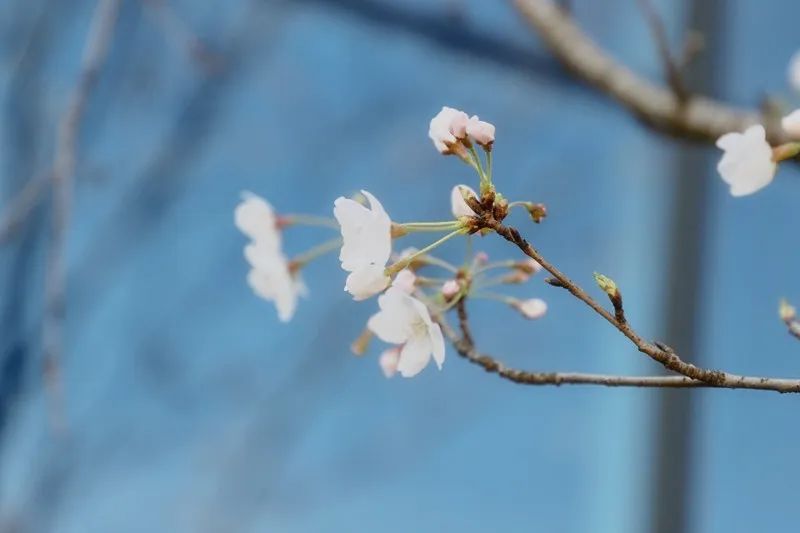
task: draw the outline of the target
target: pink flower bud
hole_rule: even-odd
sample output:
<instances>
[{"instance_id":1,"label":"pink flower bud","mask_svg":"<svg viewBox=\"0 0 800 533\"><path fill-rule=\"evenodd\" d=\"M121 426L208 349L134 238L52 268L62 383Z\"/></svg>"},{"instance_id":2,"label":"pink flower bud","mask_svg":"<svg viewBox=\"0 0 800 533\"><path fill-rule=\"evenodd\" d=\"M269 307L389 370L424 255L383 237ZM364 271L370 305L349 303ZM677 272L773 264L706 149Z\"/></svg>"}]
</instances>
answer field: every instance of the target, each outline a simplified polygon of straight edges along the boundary
<instances>
[{"instance_id":1,"label":"pink flower bud","mask_svg":"<svg viewBox=\"0 0 800 533\"><path fill-rule=\"evenodd\" d=\"M488 254L482 251L478 252L475 256L475 262L480 265L484 265L488 263L489 262L489 258Z\"/></svg>"},{"instance_id":2,"label":"pink flower bud","mask_svg":"<svg viewBox=\"0 0 800 533\"><path fill-rule=\"evenodd\" d=\"M388 378L392 378L397 371L401 351L401 347L393 347L382 352L379 358L379 365L385 377Z\"/></svg>"},{"instance_id":3,"label":"pink flower bud","mask_svg":"<svg viewBox=\"0 0 800 533\"><path fill-rule=\"evenodd\" d=\"M461 288L459 284L456 280L449 280L443 284L441 291L444 297L449 300L456 296L459 292Z\"/></svg>"}]
</instances>

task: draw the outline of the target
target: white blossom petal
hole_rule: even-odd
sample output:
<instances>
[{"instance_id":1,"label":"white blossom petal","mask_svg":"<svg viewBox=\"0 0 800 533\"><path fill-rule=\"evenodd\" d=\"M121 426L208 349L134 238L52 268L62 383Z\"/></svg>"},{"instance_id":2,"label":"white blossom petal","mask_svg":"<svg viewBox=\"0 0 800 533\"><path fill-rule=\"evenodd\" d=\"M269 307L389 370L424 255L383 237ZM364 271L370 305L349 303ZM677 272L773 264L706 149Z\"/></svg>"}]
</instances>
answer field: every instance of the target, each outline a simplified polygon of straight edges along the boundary
<instances>
[{"instance_id":1,"label":"white blossom petal","mask_svg":"<svg viewBox=\"0 0 800 533\"><path fill-rule=\"evenodd\" d=\"M410 328L416 316L416 310L410 302L411 297L399 289L392 287L378 298L378 304L381 310L370 318L367 325L368 329L385 342L392 344L402 344L410 337Z\"/></svg>"},{"instance_id":2,"label":"white blossom petal","mask_svg":"<svg viewBox=\"0 0 800 533\"><path fill-rule=\"evenodd\" d=\"M456 219L463 217L473 217L477 215L468 205L464 199L462 192L464 190L477 199L478 197L475 191L471 188L465 185L455 185L451 191L451 208L453 215Z\"/></svg>"},{"instance_id":3,"label":"white blossom petal","mask_svg":"<svg viewBox=\"0 0 800 533\"><path fill-rule=\"evenodd\" d=\"M354 300L359 301L367 299L381 292L388 286L391 280L385 273L385 267L382 265L365 265L351 272L346 279L345 290L353 296Z\"/></svg>"},{"instance_id":4,"label":"white blossom petal","mask_svg":"<svg viewBox=\"0 0 800 533\"><path fill-rule=\"evenodd\" d=\"M415 335L408 340L401 350L398 365L398 370L402 376L408 378L413 377L423 370L430 360L431 356L431 344L428 335Z\"/></svg>"},{"instance_id":5,"label":"white blossom petal","mask_svg":"<svg viewBox=\"0 0 800 533\"><path fill-rule=\"evenodd\" d=\"M717 168L723 179L730 187L730 193L734 196L742 196L754 193L769 184L774 177L777 166L772 159L772 149L766 140L766 133L764 127L760 125L750 126L744 133L729 133L720 137L716 145L725 151L718 164Z\"/></svg>"},{"instance_id":6,"label":"white blossom petal","mask_svg":"<svg viewBox=\"0 0 800 533\"><path fill-rule=\"evenodd\" d=\"M426 306L419 300L407 294L397 287L391 287L377 299L381 310L369 319L368 328L383 341L397 345L402 345L398 365L398 369L403 376L410 377L420 372L428 363L432 356L440 369L444 361L445 355L444 339L439 325L433 322Z\"/></svg>"},{"instance_id":7,"label":"white blossom petal","mask_svg":"<svg viewBox=\"0 0 800 533\"><path fill-rule=\"evenodd\" d=\"M254 241L260 242L278 248L281 243L281 233L277 226L277 220L272 206L264 199L252 193L242 192L243 199L237 206L234 212L234 218L237 228Z\"/></svg>"},{"instance_id":8,"label":"white blossom petal","mask_svg":"<svg viewBox=\"0 0 800 533\"><path fill-rule=\"evenodd\" d=\"M415 291L416 275L410 269L406 268L397 273L393 282L392 281L392 286L400 289L407 294L411 294Z\"/></svg>"},{"instance_id":9,"label":"white blossom petal","mask_svg":"<svg viewBox=\"0 0 800 533\"><path fill-rule=\"evenodd\" d=\"M432 356L439 370L441 370L445 360L445 344L443 335L440 326L434 323L431 326L428 331L430 344L432 352Z\"/></svg>"},{"instance_id":10,"label":"white blossom petal","mask_svg":"<svg viewBox=\"0 0 800 533\"><path fill-rule=\"evenodd\" d=\"M296 309L298 297L306 294L307 290L302 281L291 271L289 261L281 250L281 234L276 224L276 219L273 209L266 200L251 193L243 193L243 200L235 209L234 217L237 227L253 241L244 248L244 254L251 267L247 277L248 284L256 295L275 304L281 322L288 322L292 317Z\"/></svg>"},{"instance_id":11,"label":"white blossom petal","mask_svg":"<svg viewBox=\"0 0 800 533\"><path fill-rule=\"evenodd\" d=\"M334 202L334 214L341 227L343 243L340 253L340 259L343 270L352 271L366 264L378 264L385 265L391 254L391 220L378 200L367 191L362 191L371 204L369 209L354 200L341 197Z\"/></svg>"},{"instance_id":12,"label":"white blossom petal","mask_svg":"<svg viewBox=\"0 0 800 533\"><path fill-rule=\"evenodd\" d=\"M786 116L782 120L782 127L787 134L796 139L800 139L800 108L792 112Z\"/></svg>"},{"instance_id":13,"label":"white blossom petal","mask_svg":"<svg viewBox=\"0 0 800 533\"><path fill-rule=\"evenodd\" d=\"M284 264L276 263L269 269L251 269L248 275L247 280L254 293L266 300L274 302L277 310L279 319L283 322L288 322L292 317L296 309L298 297L301 292L302 283L297 284Z\"/></svg>"},{"instance_id":14,"label":"white blossom petal","mask_svg":"<svg viewBox=\"0 0 800 533\"><path fill-rule=\"evenodd\" d=\"M526 318L532 320L538 319L544 316L547 310L547 304L543 299L536 298L515 302L514 307Z\"/></svg>"}]
</instances>

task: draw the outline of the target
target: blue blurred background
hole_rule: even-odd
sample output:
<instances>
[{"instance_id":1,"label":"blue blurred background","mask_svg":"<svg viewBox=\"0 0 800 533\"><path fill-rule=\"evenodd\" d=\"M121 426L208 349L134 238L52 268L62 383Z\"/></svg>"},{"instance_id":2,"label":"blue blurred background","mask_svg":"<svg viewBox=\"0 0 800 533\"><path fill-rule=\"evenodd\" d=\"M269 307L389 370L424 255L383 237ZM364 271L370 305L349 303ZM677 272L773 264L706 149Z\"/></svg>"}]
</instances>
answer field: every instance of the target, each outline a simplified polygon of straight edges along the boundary
<instances>
[{"instance_id":1,"label":"blue blurred background","mask_svg":"<svg viewBox=\"0 0 800 533\"><path fill-rule=\"evenodd\" d=\"M751 198L733 199L715 173L716 150L663 137L644 128L606 99L575 81L551 59L510 3L481 0L125 0L108 60L83 122L73 221L68 237L68 292L62 402L67 431L54 433L43 378L40 340L48 201L0 249L0 532L350 532L354 531L739 532L790 530L798 520L798 398L762 392L533 388L506 383L460 360L451 348L442 373L430 368L413 380L383 378L377 364L378 345L362 359L347 350L375 306L353 303L342 290L344 276L334 256L313 264L304 275L311 292L289 325L279 324L273 306L256 298L245 284L244 239L234 228L231 214L242 190L258 192L284 212L328 213L335 197L367 187L399 221L440 219L449 212L449 188L472 178L464 165L438 155L426 137L428 121L443 105L456 106L496 124L495 181L506 197L546 202L551 216L539 227L517 220L546 256L587 287L594 269L612 276L623 289L629 315L643 335L668 341L694 362L739 373L791 377L800 374L799 348L775 316L779 296L800 299L800 254L795 252L800 174L785 167L771 186ZM81 53L95 1L5 0L0 10L0 206L52 163L56 124L78 75ZM792 0L656 1L676 50L690 27L704 32L707 47L689 70L692 88L754 108L769 93L789 99L785 67L796 48L800 4ZM519 296L544 297L551 307L546 318L532 323L495 304L474 305L478 345L507 363L528 369L637 374L661 371L585 307L539 279L518 291ZM658 54L645 20L632 0L572 1L579 23L617 57L654 80L661 76ZM286 236L291 254L321 241L320 232L298 229ZM478 242L493 258L515 253L496 238ZM464 248L449 242L442 254L458 260Z\"/></svg>"}]
</instances>

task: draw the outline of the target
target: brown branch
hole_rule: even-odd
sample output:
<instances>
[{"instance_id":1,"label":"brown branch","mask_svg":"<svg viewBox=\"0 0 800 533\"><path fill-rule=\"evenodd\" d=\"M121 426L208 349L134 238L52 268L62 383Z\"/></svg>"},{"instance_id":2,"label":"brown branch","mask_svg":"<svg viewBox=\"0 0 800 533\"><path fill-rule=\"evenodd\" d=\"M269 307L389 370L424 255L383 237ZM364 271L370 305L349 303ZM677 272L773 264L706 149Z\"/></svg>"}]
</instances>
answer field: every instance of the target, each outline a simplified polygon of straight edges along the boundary
<instances>
[{"instance_id":1,"label":"brown branch","mask_svg":"<svg viewBox=\"0 0 800 533\"><path fill-rule=\"evenodd\" d=\"M780 392L800 392L800 379L788 379L742 376L721 371L701 368L684 361L669 347L660 343L652 343L645 340L632 328L629 322L619 320L546 259L520 235L519 231L485 216L480 220L484 226L493 229L496 233L515 245L526 255L535 260L556 279L567 290L611 324L635 345L637 349L668 369L691 379L701 381L710 386L715 387L769 390Z\"/></svg>"},{"instance_id":2,"label":"brown branch","mask_svg":"<svg viewBox=\"0 0 800 533\"><path fill-rule=\"evenodd\" d=\"M624 106L635 116L654 129L674 136L712 142L725 133L744 130L747 126L759 123L764 124L769 141L774 144L781 144L788 141L778 121L755 111L739 109L705 97L693 95L689 101L682 102L672 89L657 85L641 77L611 57L591 40L572 20L567 12L560 8L551 0L514 0L516 7L541 38L556 58L579 78Z\"/></svg>"},{"instance_id":3,"label":"brown branch","mask_svg":"<svg viewBox=\"0 0 800 533\"><path fill-rule=\"evenodd\" d=\"M459 325L462 333L460 337L443 318L439 317L439 323L444 334L462 357L491 373L495 373L502 378L518 384L531 385L595 385L613 387L679 388L699 388L716 386L682 376L624 376L565 372L533 372L510 368L492 357L477 350L470 330L464 298L456 306L459 318Z\"/></svg>"},{"instance_id":4,"label":"brown branch","mask_svg":"<svg viewBox=\"0 0 800 533\"><path fill-rule=\"evenodd\" d=\"M84 48L79 78L58 127L55 156L51 175L53 200L51 227L45 276L45 303L42 335L45 375L49 386L58 398L60 385L59 370L63 343L63 328L66 286L65 243L71 217L73 181L76 165L80 127L88 99L96 83L99 71L106 57L118 16L121 0L99 0Z\"/></svg>"}]
</instances>

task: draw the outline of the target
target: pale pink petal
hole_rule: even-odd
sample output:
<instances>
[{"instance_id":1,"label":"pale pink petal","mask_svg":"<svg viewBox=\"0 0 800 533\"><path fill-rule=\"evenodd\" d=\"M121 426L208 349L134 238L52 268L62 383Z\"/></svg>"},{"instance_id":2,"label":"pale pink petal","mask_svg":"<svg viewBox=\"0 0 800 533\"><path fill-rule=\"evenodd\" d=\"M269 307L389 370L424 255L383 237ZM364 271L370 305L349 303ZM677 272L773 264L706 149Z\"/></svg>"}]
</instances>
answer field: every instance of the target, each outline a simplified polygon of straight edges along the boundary
<instances>
[{"instance_id":1,"label":"pale pink petal","mask_svg":"<svg viewBox=\"0 0 800 533\"><path fill-rule=\"evenodd\" d=\"M468 122L466 130L470 137L472 137L474 141L483 146L491 145L495 139L495 127L493 124L479 120L478 116L472 116Z\"/></svg>"},{"instance_id":2,"label":"pale pink petal","mask_svg":"<svg viewBox=\"0 0 800 533\"><path fill-rule=\"evenodd\" d=\"M398 347L394 347L386 350L379 356L379 365L385 377L391 379L397 371L401 349Z\"/></svg>"}]
</instances>

